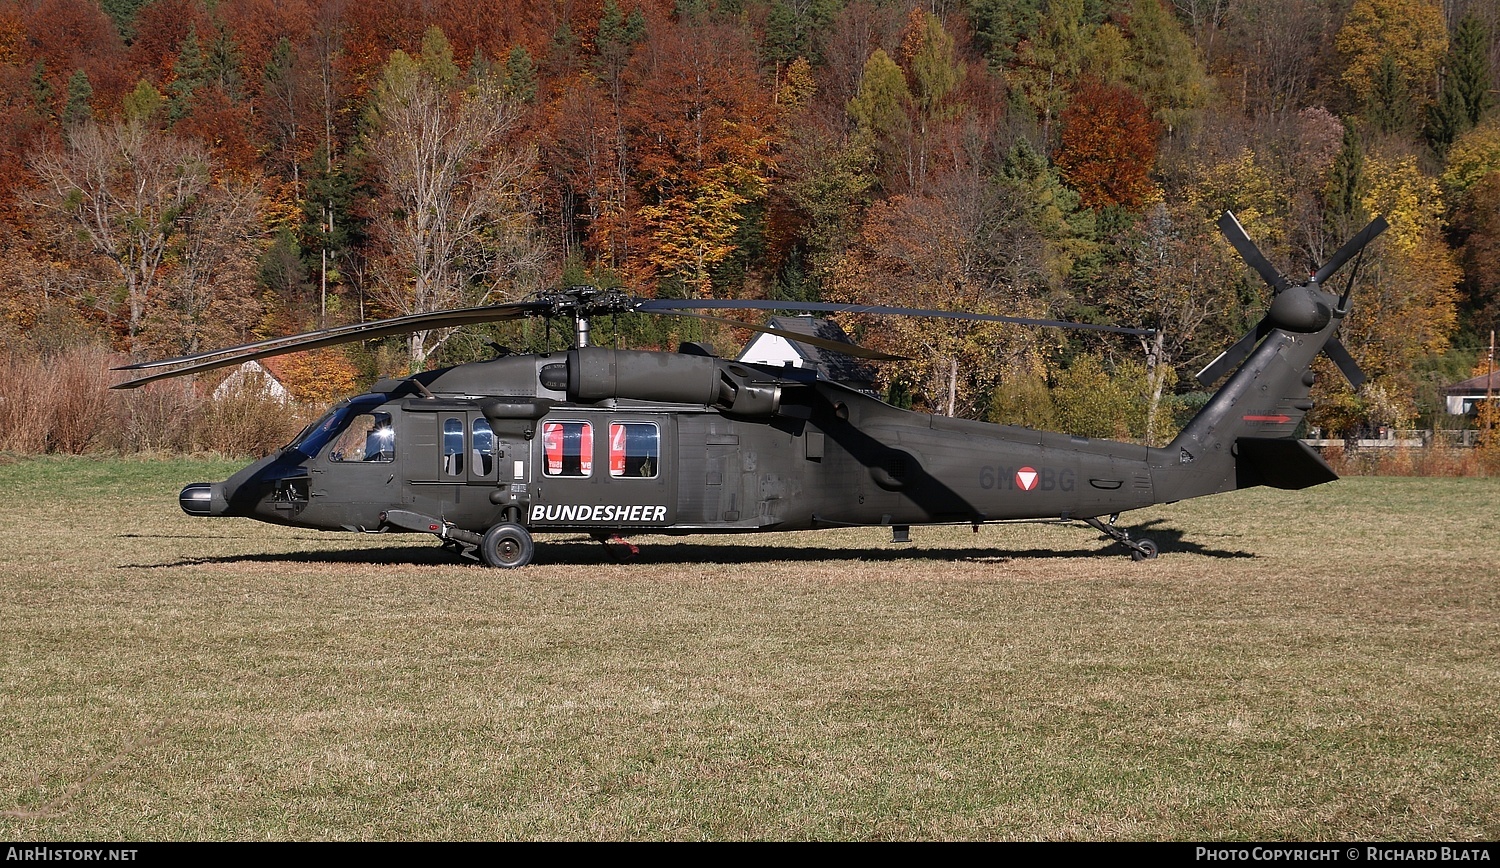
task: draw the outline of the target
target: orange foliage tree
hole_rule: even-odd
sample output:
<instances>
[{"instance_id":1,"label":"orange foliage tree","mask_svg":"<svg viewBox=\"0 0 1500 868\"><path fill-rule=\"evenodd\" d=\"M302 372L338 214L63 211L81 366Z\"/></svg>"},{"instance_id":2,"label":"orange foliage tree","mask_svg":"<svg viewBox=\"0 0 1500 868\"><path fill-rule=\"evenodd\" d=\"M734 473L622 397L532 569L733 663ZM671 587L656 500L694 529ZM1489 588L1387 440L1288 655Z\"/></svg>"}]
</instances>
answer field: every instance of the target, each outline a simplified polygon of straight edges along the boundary
<instances>
[{"instance_id":1,"label":"orange foliage tree","mask_svg":"<svg viewBox=\"0 0 1500 868\"><path fill-rule=\"evenodd\" d=\"M342 348L326 348L288 354L274 361L272 370L297 400L312 404L325 405L353 394L356 390L360 376L359 370Z\"/></svg>"},{"instance_id":2,"label":"orange foliage tree","mask_svg":"<svg viewBox=\"0 0 1500 868\"><path fill-rule=\"evenodd\" d=\"M1105 84L1097 79L1085 79L1076 89L1069 106L1061 113L1062 130L1061 143L1053 157L1065 179L1080 194L1084 205L1095 209L1116 205L1137 211L1153 193L1154 187L1150 175L1155 162L1160 127L1142 100L1126 87Z\"/></svg>"},{"instance_id":3,"label":"orange foliage tree","mask_svg":"<svg viewBox=\"0 0 1500 868\"><path fill-rule=\"evenodd\" d=\"M638 212L644 257L658 274L677 276L699 293L710 291L710 270L733 252L732 238L742 222L741 207L763 194L767 183L774 116L770 96L762 86L747 31L732 25L692 23L665 25L650 32L629 73L634 85L626 109L638 186L644 204Z\"/></svg>"}]
</instances>

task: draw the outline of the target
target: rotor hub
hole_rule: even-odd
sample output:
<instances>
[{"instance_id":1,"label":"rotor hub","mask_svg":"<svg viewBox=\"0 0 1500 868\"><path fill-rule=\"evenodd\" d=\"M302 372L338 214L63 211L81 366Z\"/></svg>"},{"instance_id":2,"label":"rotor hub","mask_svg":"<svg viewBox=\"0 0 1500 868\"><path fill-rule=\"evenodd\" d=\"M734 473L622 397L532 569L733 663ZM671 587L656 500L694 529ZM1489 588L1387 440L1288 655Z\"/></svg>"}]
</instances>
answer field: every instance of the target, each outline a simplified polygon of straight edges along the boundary
<instances>
[{"instance_id":1,"label":"rotor hub","mask_svg":"<svg viewBox=\"0 0 1500 868\"><path fill-rule=\"evenodd\" d=\"M1272 301L1268 315L1274 327L1300 333L1316 333L1326 327L1332 318L1336 299L1316 288L1314 283L1290 288L1277 294Z\"/></svg>"}]
</instances>

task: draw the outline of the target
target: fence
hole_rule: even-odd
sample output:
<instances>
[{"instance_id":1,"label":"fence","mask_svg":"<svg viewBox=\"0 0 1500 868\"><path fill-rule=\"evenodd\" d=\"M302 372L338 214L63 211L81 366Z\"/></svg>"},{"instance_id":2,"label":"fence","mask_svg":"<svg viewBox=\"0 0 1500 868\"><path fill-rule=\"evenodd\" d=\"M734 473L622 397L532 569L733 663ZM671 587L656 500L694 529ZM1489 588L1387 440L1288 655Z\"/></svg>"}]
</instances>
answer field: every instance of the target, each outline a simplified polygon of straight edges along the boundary
<instances>
[{"instance_id":1,"label":"fence","mask_svg":"<svg viewBox=\"0 0 1500 868\"><path fill-rule=\"evenodd\" d=\"M1313 429L1312 436L1301 441L1315 448L1340 447L1346 449L1366 449L1399 448L1417 449L1433 446L1453 448L1471 448L1476 446L1483 432L1478 429L1394 429L1381 428L1371 431L1362 431L1340 438L1324 438L1317 429Z\"/></svg>"}]
</instances>

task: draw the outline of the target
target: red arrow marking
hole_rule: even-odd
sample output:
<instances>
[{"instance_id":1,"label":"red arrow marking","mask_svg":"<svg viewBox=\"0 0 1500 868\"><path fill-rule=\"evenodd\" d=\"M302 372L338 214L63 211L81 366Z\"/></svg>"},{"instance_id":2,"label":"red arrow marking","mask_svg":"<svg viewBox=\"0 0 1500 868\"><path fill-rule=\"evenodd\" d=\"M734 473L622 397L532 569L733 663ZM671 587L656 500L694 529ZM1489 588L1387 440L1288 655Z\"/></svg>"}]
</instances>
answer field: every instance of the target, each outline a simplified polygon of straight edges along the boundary
<instances>
[{"instance_id":1,"label":"red arrow marking","mask_svg":"<svg viewBox=\"0 0 1500 868\"><path fill-rule=\"evenodd\" d=\"M1291 421L1291 417L1284 415L1248 415L1243 417L1244 421L1257 422L1287 423Z\"/></svg>"}]
</instances>

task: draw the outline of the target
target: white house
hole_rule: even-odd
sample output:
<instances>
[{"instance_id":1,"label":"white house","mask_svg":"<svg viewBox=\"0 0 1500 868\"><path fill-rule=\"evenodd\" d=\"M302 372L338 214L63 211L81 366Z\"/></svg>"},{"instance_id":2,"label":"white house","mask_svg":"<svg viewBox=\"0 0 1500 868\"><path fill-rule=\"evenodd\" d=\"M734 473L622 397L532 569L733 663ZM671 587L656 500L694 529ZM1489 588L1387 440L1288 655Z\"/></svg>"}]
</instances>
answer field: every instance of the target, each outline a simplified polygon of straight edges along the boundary
<instances>
[{"instance_id":1,"label":"white house","mask_svg":"<svg viewBox=\"0 0 1500 868\"><path fill-rule=\"evenodd\" d=\"M1484 375L1474 377L1444 388L1447 413L1455 415L1462 415L1471 412L1476 401L1484 401L1488 397L1500 397L1500 369Z\"/></svg>"},{"instance_id":2,"label":"white house","mask_svg":"<svg viewBox=\"0 0 1500 868\"><path fill-rule=\"evenodd\" d=\"M873 391L876 371L872 366L848 355L797 342L774 334L758 333L738 357L739 361L779 366L816 369L822 378L864 391ZM803 335L852 344L846 333L837 324L825 319L808 316L770 317L768 327L794 335Z\"/></svg>"},{"instance_id":3,"label":"white house","mask_svg":"<svg viewBox=\"0 0 1500 868\"><path fill-rule=\"evenodd\" d=\"M260 360L252 360L241 363L214 391L212 397L217 400L247 391L256 390L262 391L266 396L284 404L291 403L294 399L290 392L277 376Z\"/></svg>"}]
</instances>

